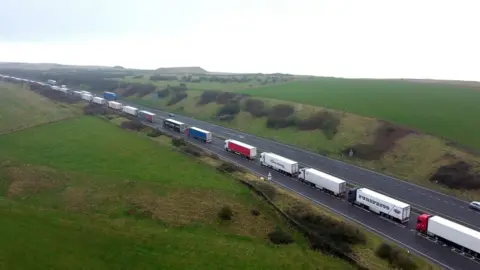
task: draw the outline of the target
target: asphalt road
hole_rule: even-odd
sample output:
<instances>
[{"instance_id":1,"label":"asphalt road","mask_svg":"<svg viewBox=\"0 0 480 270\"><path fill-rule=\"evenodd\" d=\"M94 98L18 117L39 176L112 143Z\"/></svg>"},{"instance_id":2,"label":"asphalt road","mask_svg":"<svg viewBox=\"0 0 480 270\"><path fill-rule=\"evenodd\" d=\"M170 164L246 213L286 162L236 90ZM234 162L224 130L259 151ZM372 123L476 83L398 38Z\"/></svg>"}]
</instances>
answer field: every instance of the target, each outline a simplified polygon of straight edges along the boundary
<instances>
[{"instance_id":1,"label":"asphalt road","mask_svg":"<svg viewBox=\"0 0 480 270\"><path fill-rule=\"evenodd\" d=\"M426 238L415 231L415 222L413 214L411 221L405 224L400 224L379 216L375 214L357 206L353 206L347 202L345 198L338 198L307 185L294 179L262 166L258 162L246 160L240 156L224 151L224 141L214 137L213 142L206 144L190 138L186 138L183 134L167 131L168 133L184 138L208 151L213 152L225 160L233 162L259 176L267 177L268 173L272 173L272 182L277 185L300 195L312 201L312 202L328 209L343 217L350 222L355 223L378 235L403 247L412 253L425 257L445 269L467 270L476 269L480 269L480 259L475 260L464 255L459 251L442 245L433 239ZM161 124L157 124L145 123L151 126L164 130Z\"/></svg>"},{"instance_id":2,"label":"asphalt road","mask_svg":"<svg viewBox=\"0 0 480 270\"><path fill-rule=\"evenodd\" d=\"M214 136L218 136L235 139L257 147L261 151L269 151L299 162L302 167L311 167L330 174L345 180L349 183L359 186L369 188L404 202L409 203L413 207L427 213L439 215L451 220L465 225L476 230L480 231L480 211L473 211L468 208L468 202L404 181L366 169L362 168L336 160L311 152L245 133L223 127L210 123L187 117L175 114L175 119L191 126L195 126L212 132ZM156 113L157 115L168 117L167 113L161 111L156 109L150 108L128 101L121 101L121 102Z\"/></svg>"}]
</instances>

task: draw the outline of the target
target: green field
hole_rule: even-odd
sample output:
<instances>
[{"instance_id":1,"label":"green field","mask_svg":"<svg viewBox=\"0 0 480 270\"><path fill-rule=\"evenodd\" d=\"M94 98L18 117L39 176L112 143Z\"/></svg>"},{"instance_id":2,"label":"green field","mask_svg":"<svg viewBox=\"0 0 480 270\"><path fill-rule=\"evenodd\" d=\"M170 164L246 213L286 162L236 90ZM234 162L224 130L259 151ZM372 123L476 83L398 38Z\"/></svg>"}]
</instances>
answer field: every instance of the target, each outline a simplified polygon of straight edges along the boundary
<instances>
[{"instance_id":1,"label":"green field","mask_svg":"<svg viewBox=\"0 0 480 270\"><path fill-rule=\"evenodd\" d=\"M250 82L231 82L227 83L213 82L209 82L205 81L193 83L188 82L174 81L171 80L167 81L152 81L147 78L137 79L129 77L130 78L123 79L122 81L134 83L151 84L155 85L162 89L169 85L173 86L178 85L181 83L185 84L189 90L207 90L230 91L238 91L251 88L264 87L258 81L254 80ZM279 85L279 83L274 85Z\"/></svg>"},{"instance_id":2,"label":"green field","mask_svg":"<svg viewBox=\"0 0 480 270\"><path fill-rule=\"evenodd\" d=\"M28 127L73 116L75 111L62 104L56 104L48 99L34 93L19 85L8 84L0 82L0 133L6 132L12 130Z\"/></svg>"},{"instance_id":3,"label":"green field","mask_svg":"<svg viewBox=\"0 0 480 270\"><path fill-rule=\"evenodd\" d=\"M240 92L262 97L284 100L325 107L351 112L356 114L378 118L416 129L420 131L447 138L461 144L480 149L480 126L474 116L480 115L480 88L469 87L443 83L431 83L409 82L397 80L369 80L321 78L309 81L299 81L253 89L240 90Z\"/></svg>"},{"instance_id":4,"label":"green field","mask_svg":"<svg viewBox=\"0 0 480 270\"><path fill-rule=\"evenodd\" d=\"M350 265L340 260L309 250L303 237L290 230L274 211L246 188L212 168L197 162L192 158L175 152L140 133L122 131L115 125L93 117L81 117L0 136L0 213L2 220L0 227L0 269L246 269L352 269ZM276 227L280 227L294 235L297 243L286 246L274 246L266 240L266 235ZM231 205L235 217L230 222L220 222L216 215L223 205ZM250 209L260 209L261 216L251 216Z\"/></svg>"}]
</instances>

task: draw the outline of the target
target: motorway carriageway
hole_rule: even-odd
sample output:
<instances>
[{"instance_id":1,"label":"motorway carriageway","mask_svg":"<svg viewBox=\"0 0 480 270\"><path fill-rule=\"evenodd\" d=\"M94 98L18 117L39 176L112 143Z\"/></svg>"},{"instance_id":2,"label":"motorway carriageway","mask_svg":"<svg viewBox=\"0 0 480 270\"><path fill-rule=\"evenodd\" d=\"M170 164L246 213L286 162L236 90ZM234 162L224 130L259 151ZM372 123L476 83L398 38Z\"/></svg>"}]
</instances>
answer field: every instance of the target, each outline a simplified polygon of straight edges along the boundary
<instances>
[{"instance_id":1,"label":"motorway carriageway","mask_svg":"<svg viewBox=\"0 0 480 270\"><path fill-rule=\"evenodd\" d=\"M301 166L314 168L342 179L356 186L369 188L409 204L414 208L429 214L435 214L459 223L476 230L480 232L480 211L475 211L468 208L468 202L404 181L366 169L362 168L336 160L311 152L273 141L206 122L183 116L176 114L174 118L190 126L195 126L208 131L212 132L213 136L234 139L255 146L260 152L265 151L272 152L285 157L299 162ZM122 100L120 102L155 113L160 116L168 118L168 113L159 110L147 107L128 101Z\"/></svg>"},{"instance_id":2,"label":"motorway carriageway","mask_svg":"<svg viewBox=\"0 0 480 270\"><path fill-rule=\"evenodd\" d=\"M144 122L143 123L178 137L182 137L194 144L204 149L217 155L224 160L232 162L244 168L258 176L266 179L269 172L272 174L272 182L281 187L297 194L310 200L314 203L326 208L351 222L362 226L381 237L393 242L415 254L422 256L445 269L465 270L480 269L480 259L475 259L466 255L459 251L442 245L434 240L417 233L415 230L415 222L416 214L412 213L411 220L406 224L400 224L383 217L379 216L360 207L348 203L345 198L338 198L334 196L307 185L293 178L286 176L268 168L262 166L256 161L251 161L234 154L225 151L224 146L224 141L215 137L211 143L205 143L187 137L182 134L174 132L170 130L165 130L161 124L157 123ZM158 116L169 118L167 114L162 115L157 110Z\"/></svg>"}]
</instances>

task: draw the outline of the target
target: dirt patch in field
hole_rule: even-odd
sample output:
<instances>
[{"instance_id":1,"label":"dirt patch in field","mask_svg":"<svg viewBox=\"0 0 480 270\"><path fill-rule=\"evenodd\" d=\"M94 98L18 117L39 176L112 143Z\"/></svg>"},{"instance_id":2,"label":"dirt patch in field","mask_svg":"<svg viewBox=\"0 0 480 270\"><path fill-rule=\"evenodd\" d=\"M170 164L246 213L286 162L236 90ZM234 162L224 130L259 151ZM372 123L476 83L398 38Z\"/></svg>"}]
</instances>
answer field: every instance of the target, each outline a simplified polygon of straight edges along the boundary
<instances>
[{"instance_id":1,"label":"dirt patch in field","mask_svg":"<svg viewBox=\"0 0 480 270\"><path fill-rule=\"evenodd\" d=\"M435 183L446 186L453 189L476 190L480 189L480 175L473 173L471 169L473 167L465 161L460 161L453 164L448 165L440 167L430 178L429 180Z\"/></svg>"},{"instance_id":2,"label":"dirt patch in field","mask_svg":"<svg viewBox=\"0 0 480 270\"><path fill-rule=\"evenodd\" d=\"M376 130L375 139L373 144L358 144L351 147L346 148L342 153L346 156L350 156L366 160L377 160L381 158L383 154L394 148L396 141L410 134L415 133L415 131L385 122L383 122L380 127Z\"/></svg>"},{"instance_id":3,"label":"dirt patch in field","mask_svg":"<svg viewBox=\"0 0 480 270\"><path fill-rule=\"evenodd\" d=\"M45 167L33 166L29 165L11 167L7 168L8 177L11 178L11 183L8 189L7 196L12 197L34 195L46 190L50 190L62 185L69 179L66 175L59 173L53 169Z\"/></svg>"}]
</instances>

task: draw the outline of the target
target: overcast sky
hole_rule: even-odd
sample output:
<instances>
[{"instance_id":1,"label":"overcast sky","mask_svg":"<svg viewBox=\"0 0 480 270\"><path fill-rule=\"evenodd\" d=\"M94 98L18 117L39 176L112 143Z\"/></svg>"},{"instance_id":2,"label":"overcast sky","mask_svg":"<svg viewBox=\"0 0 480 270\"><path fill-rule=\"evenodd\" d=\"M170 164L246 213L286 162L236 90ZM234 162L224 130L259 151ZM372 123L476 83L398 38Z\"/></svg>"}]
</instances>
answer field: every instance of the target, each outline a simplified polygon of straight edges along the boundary
<instances>
[{"instance_id":1,"label":"overcast sky","mask_svg":"<svg viewBox=\"0 0 480 270\"><path fill-rule=\"evenodd\" d=\"M139 0L135 1L115 0L12 0L2 2L0 13L0 61L37 62L89 65L119 65L132 68L151 68L179 66L200 66L210 71L241 72L282 72L300 74L352 77L399 77L480 80L480 0L238 0Z\"/></svg>"}]
</instances>

